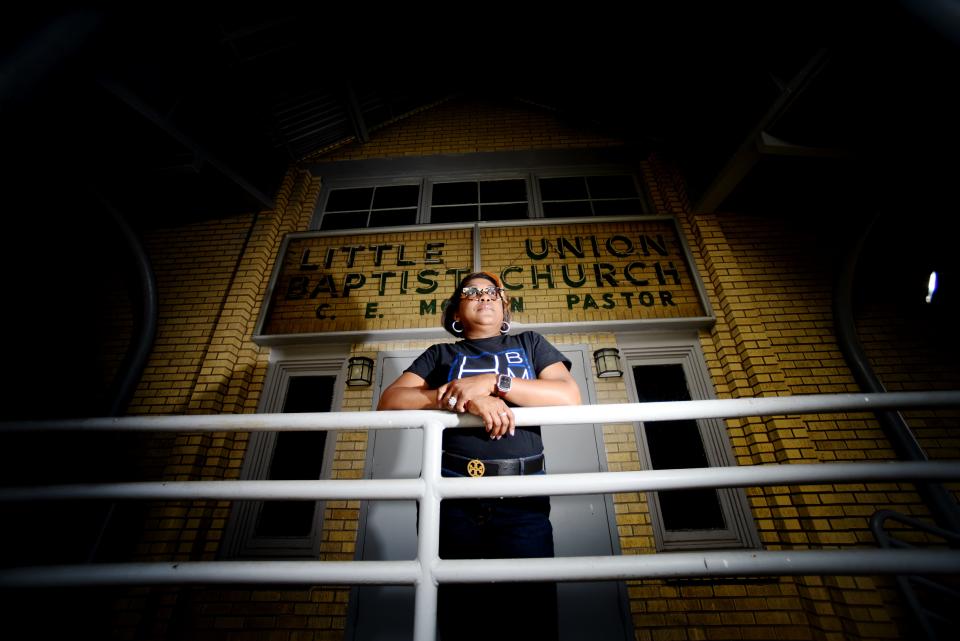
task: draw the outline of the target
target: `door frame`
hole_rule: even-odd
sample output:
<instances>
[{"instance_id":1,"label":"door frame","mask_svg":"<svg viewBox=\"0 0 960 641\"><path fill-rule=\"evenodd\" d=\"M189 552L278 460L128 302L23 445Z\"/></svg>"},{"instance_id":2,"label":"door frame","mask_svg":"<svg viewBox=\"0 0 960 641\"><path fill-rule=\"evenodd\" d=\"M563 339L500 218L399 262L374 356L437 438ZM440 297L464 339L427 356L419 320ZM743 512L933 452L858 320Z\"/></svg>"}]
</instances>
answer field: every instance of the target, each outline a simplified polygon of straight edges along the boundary
<instances>
[{"instance_id":1,"label":"door frame","mask_svg":"<svg viewBox=\"0 0 960 641\"><path fill-rule=\"evenodd\" d=\"M383 380L385 359L410 357L415 358L427 348L383 350L377 353L375 365L376 378L371 401L371 410L376 410L381 391L386 386ZM587 404L597 398L594 380L590 347L585 344L558 344L553 345L570 359L570 352L578 352L583 366L587 398L581 399ZM612 556L622 555L613 494L603 493L603 497L607 519L607 530ZM624 632L624 639L630 640L635 636L626 581L616 581L619 612ZM354 560L362 561L366 535L369 501L361 501ZM344 638L350 640L355 638L356 632L357 600L360 586L351 586ZM600 472L609 472L602 424L591 423L593 432ZM368 440L364 464L364 479L372 478L375 441L379 430L373 430Z\"/></svg>"}]
</instances>

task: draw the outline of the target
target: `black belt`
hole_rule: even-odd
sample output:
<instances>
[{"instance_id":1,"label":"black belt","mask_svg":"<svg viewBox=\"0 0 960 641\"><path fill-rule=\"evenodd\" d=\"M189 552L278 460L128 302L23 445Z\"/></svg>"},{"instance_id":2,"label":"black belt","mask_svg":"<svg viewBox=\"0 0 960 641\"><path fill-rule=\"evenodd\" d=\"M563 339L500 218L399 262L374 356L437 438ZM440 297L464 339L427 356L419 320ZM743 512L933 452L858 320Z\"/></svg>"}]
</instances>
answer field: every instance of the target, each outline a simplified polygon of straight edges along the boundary
<instances>
[{"instance_id":1,"label":"black belt","mask_svg":"<svg viewBox=\"0 0 960 641\"><path fill-rule=\"evenodd\" d=\"M485 476L526 475L538 473L544 470L544 453L529 457L509 459L474 459L449 453L443 451L442 458L442 467L448 469L464 476L480 477Z\"/></svg>"}]
</instances>

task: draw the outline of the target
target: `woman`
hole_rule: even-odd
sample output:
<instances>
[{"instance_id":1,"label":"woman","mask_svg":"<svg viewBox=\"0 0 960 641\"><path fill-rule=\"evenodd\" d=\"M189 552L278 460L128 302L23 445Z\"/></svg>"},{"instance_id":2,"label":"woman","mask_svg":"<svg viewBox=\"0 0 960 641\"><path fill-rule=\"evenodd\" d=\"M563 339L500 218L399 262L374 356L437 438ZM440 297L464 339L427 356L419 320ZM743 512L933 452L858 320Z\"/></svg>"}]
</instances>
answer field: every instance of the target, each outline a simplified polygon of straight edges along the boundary
<instances>
[{"instance_id":1,"label":"woman","mask_svg":"<svg viewBox=\"0 0 960 641\"><path fill-rule=\"evenodd\" d=\"M481 271L465 277L449 299L443 315L443 327L462 341L432 345L382 393L378 410L434 409L473 414L481 418L484 427L445 429L443 437L442 475L446 476L483 476L545 473L540 426L516 426L511 406L579 405L580 391L569 371L571 362L535 331L509 335L509 302L497 277ZM549 497L521 497L517 498L444 500L441 504L440 558L528 558L553 556L552 526L549 521ZM442 639L549 639L557 637L556 584L542 584L441 584L438 619Z\"/></svg>"}]
</instances>

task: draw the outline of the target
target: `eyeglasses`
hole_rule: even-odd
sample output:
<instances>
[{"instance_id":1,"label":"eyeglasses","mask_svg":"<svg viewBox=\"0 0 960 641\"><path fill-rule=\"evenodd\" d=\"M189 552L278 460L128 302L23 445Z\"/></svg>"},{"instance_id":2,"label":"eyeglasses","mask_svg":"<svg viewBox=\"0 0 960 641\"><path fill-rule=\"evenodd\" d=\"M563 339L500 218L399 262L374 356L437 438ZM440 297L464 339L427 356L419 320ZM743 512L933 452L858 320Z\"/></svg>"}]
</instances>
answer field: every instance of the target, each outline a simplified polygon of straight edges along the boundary
<instances>
[{"instance_id":1,"label":"eyeglasses","mask_svg":"<svg viewBox=\"0 0 960 641\"><path fill-rule=\"evenodd\" d=\"M491 298L498 298L503 289L495 286L485 287L487 288L467 287L462 288L462 298L469 299L478 299L484 294Z\"/></svg>"}]
</instances>

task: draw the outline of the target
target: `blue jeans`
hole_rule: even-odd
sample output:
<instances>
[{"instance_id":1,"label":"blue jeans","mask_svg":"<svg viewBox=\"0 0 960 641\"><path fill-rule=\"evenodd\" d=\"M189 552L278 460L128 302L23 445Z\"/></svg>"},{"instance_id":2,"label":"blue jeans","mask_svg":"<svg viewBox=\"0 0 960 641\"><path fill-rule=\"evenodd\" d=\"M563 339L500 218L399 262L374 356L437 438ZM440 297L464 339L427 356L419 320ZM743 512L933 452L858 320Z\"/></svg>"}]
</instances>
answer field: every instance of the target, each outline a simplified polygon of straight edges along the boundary
<instances>
[{"instance_id":1,"label":"blue jeans","mask_svg":"<svg viewBox=\"0 0 960 641\"><path fill-rule=\"evenodd\" d=\"M481 639L485 641L519 639L526 641L552 640L557 638L557 598L556 583L440 584L438 600L438 622L441 640ZM549 517L550 509L549 496L496 499L455 499L441 501L440 538L440 558L445 559L503 558L540 558L554 556L553 532ZM459 476L449 470L443 469L443 476Z\"/></svg>"}]
</instances>

